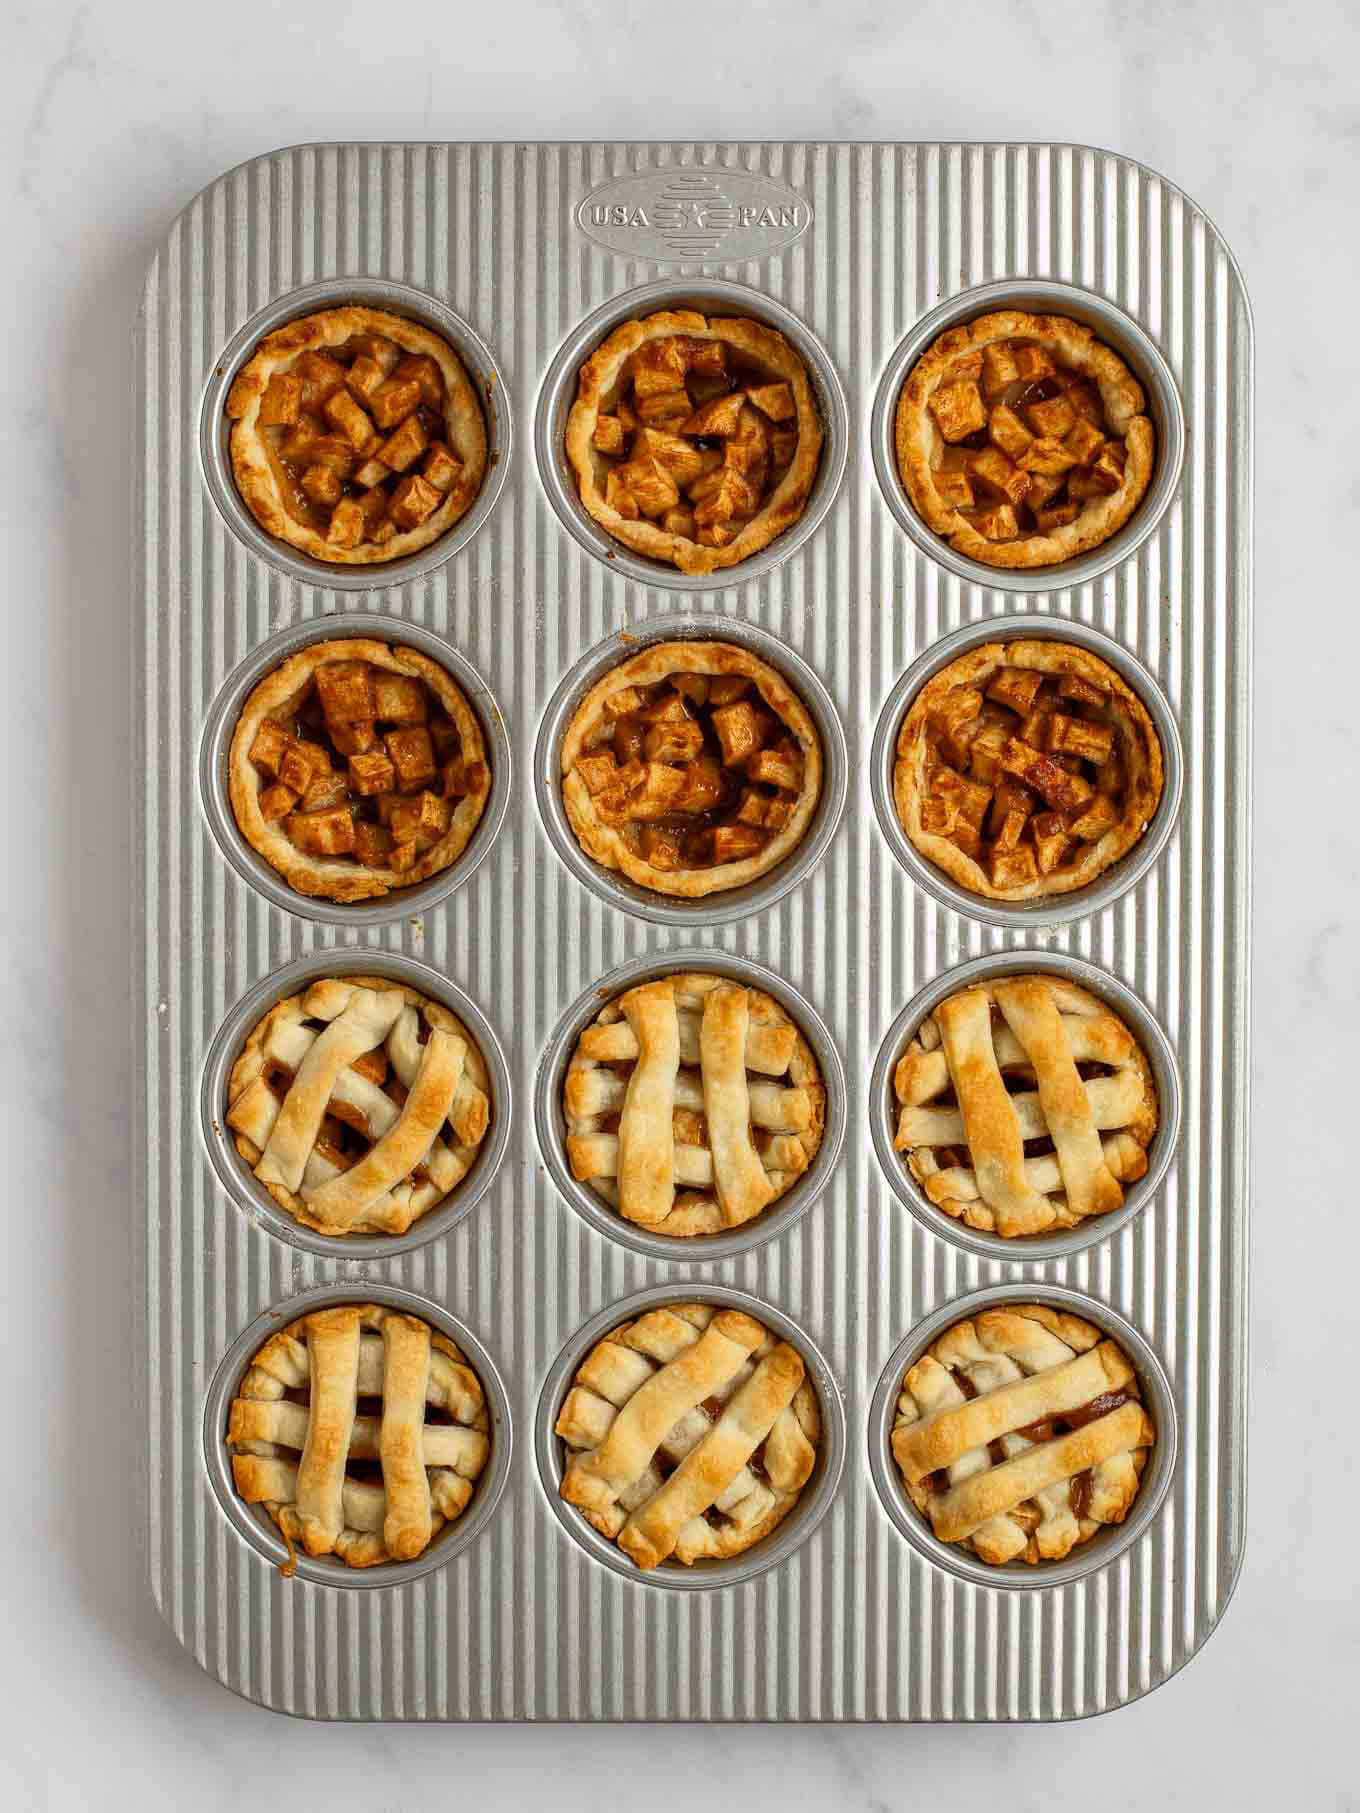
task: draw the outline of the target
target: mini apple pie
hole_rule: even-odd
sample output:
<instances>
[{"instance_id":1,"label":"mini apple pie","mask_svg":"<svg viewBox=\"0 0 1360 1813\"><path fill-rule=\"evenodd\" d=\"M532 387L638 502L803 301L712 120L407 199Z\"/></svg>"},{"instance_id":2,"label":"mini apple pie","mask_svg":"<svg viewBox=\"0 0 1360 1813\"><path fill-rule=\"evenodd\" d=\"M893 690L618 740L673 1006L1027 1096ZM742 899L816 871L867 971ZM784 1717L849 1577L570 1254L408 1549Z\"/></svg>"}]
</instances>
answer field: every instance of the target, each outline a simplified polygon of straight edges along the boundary
<instances>
[{"instance_id":1,"label":"mini apple pie","mask_svg":"<svg viewBox=\"0 0 1360 1813\"><path fill-rule=\"evenodd\" d=\"M400 1234L456 1190L476 1160L491 1119L490 1080L482 1054L466 1026L445 1007L402 984L376 976L318 977L305 992L279 1000L254 1027L230 1074L226 1117L240 1155L277 1204L303 1225L335 1238L366 1233Z\"/></svg>"},{"instance_id":2,"label":"mini apple pie","mask_svg":"<svg viewBox=\"0 0 1360 1813\"><path fill-rule=\"evenodd\" d=\"M1059 1561L1105 1526L1123 1521L1137 1495L1157 1433L1141 1399L1138 1377L1124 1349L1088 1321L1041 1304L1021 1303L984 1310L951 1326L904 1375L891 1447L911 1501L928 1517L937 1539L967 1548L989 1565Z\"/></svg>"},{"instance_id":3,"label":"mini apple pie","mask_svg":"<svg viewBox=\"0 0 1360 1813\"><path fill-rule=\"evenodd\" d=\"M804 362L782 333L749 318L719 318L683 310L662 312L620 325L584 364L566 430L566 450L585 510L616 540L638 553L696 576L735 566L785 532L803 512L820 460L823 430Z\"/></svg>"},{"instance_id":4,"label":"mini apple pie","mask_svg":"<svg viewBox=\"0 0 1360 1813\"><path fill-rule=\"evenodd\" d=\"M796 1506L814 1471L821 1435L820 1412L803 1357L795 1346L740 1310L679 1301L650 1311L603 1336L581 1363L554 1426L567 1452L559 1494L643 1571L674 1557L687 1565L736 1557L770 1534Z\"/></svg>"},{"instance_id":5,"label":"mini apple pie","mask_svg":"<svg viewBox=\"0 0 1360 1813\"><path fill-rule=\"evenodd\" d=\"M969 1226L1010 1239L1072 1227L1122 1206L1125 1184L1141 1179L1148 1171L1147 1151L1160 1120L1156 1090L1148 1059L1125 1023L1095 994L1059 976L1024 974L972 984L945 998L919 1026L893 1074L900 1113L894 1142L929 1201Z\"/></svg>"},{"instance_id":6,"label":"mini apple pie","mask_svg":"<svg viewBox=\"0 0 1360 1813\"><path fill-rule=\"evenodd\" d=\"M898 738L893 788L898 816L913 845L957 884L984 899L1026 901L1069 892L1089 884L1129 852L1154 816L1163 790L1162 743L1142 702L1113 668L1081 646L1048 638L1015 639L979 645L929 679L907 710Z\"/></svg>"},{"instance_id":7,"label":"mini apple pie","mask_svg":"<svg viewBox=\"0 0 1360 1813\"><path fill-rule=\"evenodd\" d=\"M563 1087L567 1155L573 1174L632 1223L678 1238L716 1233L746 1224L782 1196L806 1173L822 1142L827 1097L815 1056L801 1032L776 1001L765 992L710 973L678 973L636 986L606 1004L580 1035Z\"/></svg>"},{"instance_id":8,"label":"mini apple pie","mask_svg":"<svg viewBox=\"0 0 1360 1813\"><path fill-rule=\"evenodd\" d=\"M587 694L571 719L562 746L563 796L567 817L583 849L596 862L655 892L695 898L745 885L771 870L794 849L808 829L821 794L822 757L817 731L804 704L775 669L738 645L717 641L654 643L607 673Z\"/></svg>"},{"instance_id":9,"label":"mini apple pie","mask_svg":"<svg viewBox=\"0 0 1360 1813\"><path fill-rule=\"evenodd\" d=\"M416 1317L376 1304L346 1304L314 1311L271 1335L254 1355L230 1407L227 1437L235 1488L246 1504L263 1506L282 1534L290 1555L280 1572L294 1575L299 1545L311 1557L332 1555L353 1569L418 1559L442 1528L463 1516L491 1454L489 1422L482 1384L453 1340Z\"/></svg>"},{"instance_id":10,"label":"mini apple pie","mask_svg":"<svg viewBox=\"0 0 1360 1813\"><path fill-rule=\"evenodd\" d=\"M325 310L291 322L266 337L233 382L227 400L233 470L242 497L264 531L322 562L358 565L398 560L437 540L466 512L481 489L487 461L486 425L475 391L457 354L443 339L412 320L380 310L355 305Z\"/></svg>"},{"instance_id":11,"label":"mini apple pie","mask_svg":"<svg viewBox=\"0 0 1360 1813\"><path fill-rule=\"evenodd\" d=\"M1148 489L1154 463L1155 435L1141 388L1122 359L1087 328L1067 318L1005 310L950 329L937 339L914 366L901 392L896 413L896 450L900 474L911 500L931 528L967 557L998 568L1036 568L1066 561L1107 541L1128 520Z\"/></svg>"},{"instance_id":12,"label":"mini apple pie","mask_svg":"<svg viewBox=\"0 0 1360 1813\"><path fill-rule=\"evenodd\" d=\"M428 879L451 865L468 844L485 808L492 782L481 725L453 676L417 650L359 637L314 643L286 659L251 691L238 720L228 755L230 799L237 825L249 844L300 893L345 902L361 901Z\"/></svg>"}]
</instances>

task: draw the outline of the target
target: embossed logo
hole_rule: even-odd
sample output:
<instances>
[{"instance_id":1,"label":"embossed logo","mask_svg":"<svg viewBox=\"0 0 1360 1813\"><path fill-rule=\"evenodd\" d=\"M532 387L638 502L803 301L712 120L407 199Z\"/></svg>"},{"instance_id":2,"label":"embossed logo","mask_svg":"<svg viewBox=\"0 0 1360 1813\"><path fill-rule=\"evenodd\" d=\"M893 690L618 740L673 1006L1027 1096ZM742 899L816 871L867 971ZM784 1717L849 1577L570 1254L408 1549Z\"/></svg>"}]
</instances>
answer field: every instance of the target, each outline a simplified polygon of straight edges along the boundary
<instances>
[{"instance_id":1,"label":"embossed logo","mask_svg":"<svg viewBox=\"0 0 1360 1813\"><path fill-rule=\"evenodd\" d=\"M795 191L772 178L749 172L724 169L677 168L642 172L611 181L592 192L576 208L576 222L592 240L611 251L655 262L687 262L716 256L725 262L763 257L783 248L805 231L812 219L811 205Z\"/></svg>"}]
</instances>

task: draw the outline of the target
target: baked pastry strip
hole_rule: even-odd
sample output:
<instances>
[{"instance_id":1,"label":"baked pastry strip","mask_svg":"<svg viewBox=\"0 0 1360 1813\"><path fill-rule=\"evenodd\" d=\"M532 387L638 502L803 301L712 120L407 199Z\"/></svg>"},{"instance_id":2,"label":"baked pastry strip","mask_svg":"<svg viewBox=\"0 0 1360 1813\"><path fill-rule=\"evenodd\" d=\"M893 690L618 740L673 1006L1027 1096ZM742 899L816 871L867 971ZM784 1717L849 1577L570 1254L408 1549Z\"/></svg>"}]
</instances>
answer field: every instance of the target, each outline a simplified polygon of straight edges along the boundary
<instances>
[{"instance_id":1,"label":"baked pastry strip","mask_svg":"<svg viewBox=\"0 0 1360 1813\"><path fill-rule=\"evenodd\" d=\"M894 1071L894 1087L901 1105L894 1141L930 1200L947 1212L1005 1237L1055 1226L1074 1227L1086 1216L1108 1212L1124 1201L1121 1185L1147 1173L1147 1147L1158 1125L1156 1093L1148 1061L1131 1033L1100 998L1056 976L1037 974L969 985L924 1019ZM1015 1178L1045 1206L1042 1220L1015 1215ZM1051 1140L1054 1152L1024 1157L1025 1141ZM1108 1066L1114 1074L1081 1077L1077 1062ZM1036 1086L1007 1091L1001 1072ZM1020 1172L1013 1170L1017 1143L1023 1158ZM968 1162L947 1162L963 1147ZM952 1090L954 1101L936 1104Z\"/></svg>"},{"instance_id":2,"label":"baked pastry strip","mask_svg":"<svg viewBox=\"0 0 1360 1813\"><path fill-rule=\"evenodd\" d=\"M712 991L705 1002L701 1031L701 1056L704 1106L713 1156L714 1182L728 1225L739 1225L757 1214L774 1198L775 1190L751 1143L749 1102L744 1054L749 1017L748 994L744 988L720 986Z\"/></svg>"},{"instance_id":3,"label":"baked pastry strip","mask_svg":"<svg viewBox=\"0 0 1360 1813\"><path fill-rule=\"evenodd\" d=\"M264 1184L276 1183L293 1192L300 1190L306 1161L316 1141L326 1109L341 1073L385 1038L405 1003L400 991L356 991L343 1011L311 1045L277 1116L256 1173Z\"/></svg>"},{"instance_id":4,"label":"baked pastry strip","mask_svg":"<svg viewBox=\"0 0 1360 1813\"><path fill-rule=\"evenodd\" d=\"M1050 1217L1047 1202L1030 1184L1026 1176L1023 1138L997 1065L991 1039L989 1001L983 992L966 990L940 1004L936 1011L949 1069L955 1084L980 1192L996 1212L998 1229L1003 1235L1025 1234L1045 1225Z\"/></svg>"},{"instance_id":5,"label":"baked pastry strip","mask_svg":"<svg viewBox=\"0 0 1360 1813\"><path fill-rule=\"evenodd\" d=\"M1123 1191L1105 1163L1100 1142L1053 995L1041 979L1022 978L997 984L993 993L1010 1028L1035 1068L1039 1103L1049 1136L1054 1144L1070 1211L1082 1217L1105 1212L1122 1203Z\"/></svg>"},{"instance_id":6,"label":"baked pastry strip","mask_svg":"<svg viewBox=\"0 0 1360 1813\"><path fill-rule=\"evenodd\" d=\"M567 1501L592 1510L607 1510L648 1465L666 1435L679 1419L718 1389L765 1340L764 1327L739 1311L722 1310L692 1344L652 1375L627 1399L601 1444L592 1453L572 1459L561 1490Z\"/></svg>"},{"instance_id":7,"label":"baked pastry strip","mask_svg":"<svg viewBox=\"0 0 1360 1813\"><path fill-rule=\"evenodd\" d=\"M1035 1303L985 1310L948 1328L905 1375L891 1444L907 1490L941 1539L962 1542L990 1564L1062 1558L1104 1524L1121 1521L1138 1493L1140 1474L1156 1433L1141 1404L1137 1378L1121 1349L1082 1318ZM940 1466L922 1470L930 1457L940 1456Z\"/></svg>"},{"instance_id":8,"label":"baked pastry strip","mask_svg":"<svg viewBox=\"0 0 1360 1813\"><path fill-rule=\"evenodd\" d=\"M345 1228L419 1164L446 1119L462 1076L466 1052L465 1041L438 1028L430 1033L413 1085L394 1125L354 1166L315 1188L304 1189L304 1199L314 1214L329 1225Z\"/></svg>"},{"instance_id":9,"label":"baked pastry strip","mask_svg":"<svg viewBox=\"0 0 1360 1813\"><path fill-rule=\"evenodd\" d=\"M1120 1389L1134 1376L1132 1367L1118 1345L1108 1340L1057 1367L1007 1383L988 1393L944 1407L894 1431L892 1445L895 1458L909 1482L915 1483L1003 1434L1092 1402L1104 1392Z\"/></svg>"},{"instance_id":10,"label":"baked pastry strip","mask_svg":"<svg viewBox=\"0 0 1360 1813\"><path fill-rule=\"evenodd\" d=\"M639 1056L628 1082L618 1131L617 1170L620 1191L630 1206L629 1215L643 1225L656 1224L671 1212L674 1196L676 1157L672 1109L680 1057L679 1035L672 984L663 981L629 991L621 1006L636 1040Z\"/></svg>"},{"instance_id":11,"label":"baked pastry strip","mask_svg":"<svg viewBox=\"0 0 1360 1813\"><path fill-rule=\"evenodd\" d=\"M379 1438L379 1449L386 1499L383 1539L394 1560L410 1559L423 1552L432 1535L431 1499L422 1440L431 1348L429 1326L412 1318L393 1315L384 1320L382 1334L385 1347L383 1405Z\"/></svg>"},{"instance_id":12,"label":"baked pastry strip","mask_svg":"<svg viewBox=\"0 0 1360 1813\"><path fill-rule=\"evenodd\" d=\"M632 1514L618 1536L618 1544L641 1568L656 1566L675 1549L681 1530L718 1500L791 1401L804 1376L804 1362L792 1346L783 1341L761 1360L752 1375L724 1405L722 1415L644 1506Z\"/></svg>"},{"instance_id":13,"label":"baked pastry strip","mask_svg":"<svg viewBox=\"0 0 1360 1813\"><path fill-rule=\"evenodd\" d=\"M308 1432L297 1472L297 1512L303 1544L311 1556L332 1552L343 1527L342 1489L358 1395L359 1321L353 1310L337 1309L318 1312L308 1319L308 1350L311 1399Z\"/></svg>"},{"instance_id":14,"label":"baked pastry strip","mask_svg":"<svg viewBox=\"0 0 1360 1813\"><path fill-rule=\"evenodd\" d=\"M718 976L681 974L644 984L622 995L605 1010L622 1016L583 1029L563 1088L569 1128L565 1149L572 1172L635 1223L683 1236L737 1227L761 1212L806 1170L820 1139L823 1090L813 1057L793 1022L758 1018L781 1012L768 997ZM792 1082L771 1082L747 1074L751 1068ZM634 1069L625 1079L616 1067L632 1062ZM680 1190L704 1193L682 1198Z\"/></svg>"},{"instance_id":15,"label":"baked pastry strip","mask_svg":"<svg viewBox=\"0 0 1360 1813\"><path fill-rule=\"evenodd\" d=\"M1076 1475L1151 1442L1154 1434L1150 1420L1140 1404L1126 1403L1101 1418L1052 1441L1034 1444L1001 1464L962 1480L932 1506L932 1520L936 1535L943 1541L958 1541L975 1533L980 1527L1051 1486L1065 1484Z\"/></svg>"}]
</instances>

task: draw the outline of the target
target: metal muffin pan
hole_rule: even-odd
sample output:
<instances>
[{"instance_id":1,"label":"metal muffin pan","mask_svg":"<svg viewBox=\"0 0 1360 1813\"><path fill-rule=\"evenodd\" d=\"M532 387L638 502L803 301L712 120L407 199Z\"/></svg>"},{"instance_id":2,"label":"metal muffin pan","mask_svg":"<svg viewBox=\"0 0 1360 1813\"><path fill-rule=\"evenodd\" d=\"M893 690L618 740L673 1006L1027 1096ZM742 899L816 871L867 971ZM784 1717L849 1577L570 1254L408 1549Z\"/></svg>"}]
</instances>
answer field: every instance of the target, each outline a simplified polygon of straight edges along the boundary
<instances>
[{"instance_id":1,"label":"metal muffin pan","mask_svg":"<svg viewBox=\"0 0 1360 1813\"><path fill-rule=\"evenodd\" d=\"M1093 965L1059 951L1010 949L973 960L935 978L906 1006L888 1030L879 1049L869 1085L870 1127L879 1162L893 1191L930 1233L948 1239L985 1259L1011 1264L1035 1263L1063 1257L1113 1237L1150 1203L1174 1158L1181 1120L1181 1087L1175 1051L1153 1015L1129 988ZM1149 1150L1147 1173L1128 1188L1121 1206L1060 1233L1009 1238L972 1228L933 1204L910 1172L905 1156L894 1148L898 1108L893 1085L895 1067L921 1023L944 999L970 984L994 977L1024 973L1051 974L1070 980L1104 999L1130 1029L1148 1059L1158 1098L1158 1125Z\"/></svg>"},{"instance_id":2,"label":"metal muffin pan","mask_svg":"<svg viewBox=\"0 0 1360 1813\"><path fill-rule=\"evenodd\" d=\"M1159 176L1110 154L1061 145L516 145L307 146L254 159L207 188L170 228L149 270L137 338L136 1049L135 1193L145 1246L149 1566L156 1602L190 1657L245 1698L305 1717L370 1720L1046 1720L1087 1715L1138 1698L1177 1671L1222 1618L1243 1554L1245 1465L1252 344L1249 307L1231 256L1199 209ZM1078 1251L986 1254L902 1203L874 1141L888 1104L873 1069L906 1005L972 958L1057 966L1065 954L1130 990L1165 1034L1181 1077L1181 1132L1149 1210L1108 1219ZM1123 311L1166 361L1189 430L1175 503L1096 576L960 574L939 544L918 545L875 467L876 423L904 345L941 305L980 314L997 279L1062 284ZM1084 1556L1081 1576L972 1581L935 1553L883 1463L874 1396L905 1333L958 1316L982 1286L1025 1298L1056 1289L1135 1328L1169 1380L1177 1449L1159 1511L1146 1480L1138 1523ZM992 917L987 904L949 896L897 846L884 781L907 690L952 637L1047 629L1084 642L1156 688L1169 764L1185 748L1180 835L1075 916ZM376 972L416 963L427 993L480 1008L504 1059L506 1151L475 1205L458 1196L387 1251L321 1252L270 1218L211 1119L232 1043L291 976L350 964ZM760 975L815 1043L831 1095L823 1177L755 1223L740 1251L646 1253L556 1174L553 1077L578 1010L668 961ZM551 1420L569 1356L645 1301L701 1297L730 1292L799 1341L842 1459L739 1579L643 1580L556 1498ZM357 1580L325 1564L283 1580L278 1535L232 1494L220 1432L246 1350L309 1302L389 1294L493 1355L504 1396L503 1491L476 1503L419 1568ZM273 322L364 292L415 313L428 306L494 394L498 456L478 507L412 571L298 568L235 510L217 410L232 366ZM809 513L756 561L700 584L605 547L578 510L553 440L572 389L571 357L651 298L734 304L803 335L830 435ZM240 844L222 786L222 753L248 685L302 640L372 632L426 648L463 682L490 739L494 796L468 854L434 882L358 909L302 899ZM816 718L828 764L822 809L809 838L765 885L691 910L622 887L584 858L562 815L553 765L566 712L595 674L655 634L742 640L788 674ZM496 354L480 365L447 317L476 325Z\"/></svg>"},{"instance_id":3,"label":"metal muffin pan","mask_svg":"<svg viewBox=\"0 0 1360 1813\"><path fill-rule=\"evenodd\" d=\"M282 294L244 324L223 350L203 391L199 432L200 457L207 490L233 533L259 558L298 582L340 592L368 592L395 587L423 577L452 557L480 529L495 507L508 467L513 418L492 351L469 324L437 298L401 284L365 276L342 276ZM345 304L359 304L404 316L430 329L456 351L480 400L487 436L487 471L477 499L445 535L404 559L358 566L318 561L265 532L245 504L235 483L230 450L230 424L224 408L232 382L264 337L292 320Z\"/></svg>"},{"instance_id":4,"label":"metal muffin pan","mask_svg":"<svg viewBox=\"0 0 1360 1813\"><path fill-rule=\"evenodd\" d=\"M823 859L844 814L848 788L848 757L845 733L833 699L811 666L755 624L707 615L675 612L647 618L620 630L589 651L564 676L548 704L540 725L533 763L536 796L546 831L560 859L606 904L656 923L679 927L712 927L762 911L801 884ZM648 890L593 861L582 848L567 818L561 784L561 745L576 709L592 686L614 668L653 643L686 640L727 641L742 646L778 670L798 694L812 718L822 746L822 794L804 838L773 871L751 883L692 901Z\"/></svg>"},{"instance_id":5,"label":"metal muffin pan","mask_svg":"<svg viewBox=\"0 0 1360 1813\"><path fill-rule=\"evenodd\" d=\"M1181 804L1184 766L1177 720L1162 691L1145 668L1114 641L1086 624L1038 612L1022 612L967 625L944 637L922 653L892 689L879 716L870 757L874 807L885 840L916 883L947 907L993 926L1023 930L1075 920L1102 911L1135 886L1156 863L1176 827ZM985 642L1044 638L1073 643L1101 657L1123 677L1145 705L1161 744L1164 774L1162 795L1147 829L1126 855L1088 886L1029 902L1002 902L981 897L956 883L916 849L899 818L894 797L894 777L899 731L913 700L931 678L963 654Z\"/></svg>"},{"instance_id":6,"label":"metal muffin pan","mask_svg":"<svg viewBox=\"0 0 1360 1813\"><path fill-rule=\"evenodd\" d=\"M873 458L884 497L895 518L927 556L970 583L1013 593L1048 592L1087 584L1131 557L1156 530L1175 497L1182 477L1186 430L1180 391L1164 354L1138 321L1107 298L1074 284L1016 278L971 289L941 304L912 329L887 366L875 400L871 428ZM1040 569L999 569L960 554L921 518L905 489L896 461L895 424L899 395L915 364L943 332L979 316L1006 309L1062 315L1082 323L1120 354L1142 386L1157 439L1156 459L1148 490L1128 521L1107 541L1081 557Z\"/></svg>"},{"instance_id":7,"label":"metal muffin pan","mask_svg":"<svg viewBox=\"0 0 1360 1813\"><path fill-rule=\"evenodd\" d=\"M476 1335L441 1307L412 1291L383 1283L363 1281L322 1285L283 1302L259 1316L237 1336L218 1366L204 1399L203 1447L206 1470L221 1509L232 1527L274 1567L283 1567L290 1554L277 1527L262 1509L245 1504L234 1488L226 1436L231 1403L256 1352L273 1333L313 1311L342 1304L376 1302L417 1316L456 1343L482 1385L489 1424L490 1456L464 1512L440 1531L422 1554L410 1562L382 1563L359 1570L331 1557L312 1557L298 1550L295 1577L326 1587L377 1589L399 1587L446 1565L472 1545L493 1516L509 1477L512 1452L511 1413L506 1391L491 1356Z\"/></svg>"},{"instance_id":8,"label":"metal muffin pan","mask_svg":"<svg viewBox=\"0 0 1360 1813\"><path fill-rule=\"evenodd\" d=\"M1051 1589L1084 1580L1108 1568L1144 1535L1162 1508L1175 1471L1179 1439L1176 1399L1169 1378L1149 1342L1123 1317L1086 1295L1059 1286L1021 1283L996 1285L939 1307L910 1332L890 1357L873 1397L869 1418L869 1465L884 1508L894 1525L930 1562L982 1587ZM939 1541L908 1495L890 1446L904 1373L948 1327L984 1309L1029 1302L1039 1302L1082 1317L1120 1343L1133 1363L1156 1438L1135 1499L1124 1521L1097 1532L1062 1561L992 1565L979 1559L962 1545Z\"/></svg>"},{"instance_id":9,"label":"metal muffin pan","mask_svg":"<svg viewBox=\"0 0 1360 1813\"><path fill-rule=\"evenodd\" d=\"M534 1421L534 1447L542 1489L564 1529L591 1557L632 1584L688 1591L707 1591L743 1584L778 1566L810 1537L831 1506L845 1461L847 1434L841 1393L827 1363L805 1331L789 1315L741 1291L719 1286L678 1281L649 1288L601 1310L565 1344L544 1381ZM613 1329L658 1306L686 1302L711 1303L744 1311L797 1347L818 1400L822 1431L813 1472L797 1503L772 1533L743 1554L724 1561L665 1562L643 1571L559 1495L566 1447L555 1433L556 1419L578 1368L593 1345Z\"/></svg>"},{"instance_id":10,"label":"metal muffin pan","mask_svg":"<svg viewBox=\"0 0 1360 1813\"><path fill-rule=\"evenodd\" d=\"M826 1026L810 1005L778 975L751 961L697 945L688 949L636 958L593 985L567 1010L544 1052L534 1087L534 1118L539 1147L557 1192L600 1232L645 1256L682 1263L703 1263L729 1258L782 1235L821 1197L835 1168L846 1133L847 1093L842 1062ZM826 1118L822 1142L807 1172L778 1200L749 1223L726 1233L679 1238L652 1232L627 1220L592 1190L572 1177L565 1150L566 1127L562 1104L567 1069L579 1038L608 1000L645 981L685 971L715 973L762 990L778 1001L803 1033L819 1065L826 1091Z\"/></svg>"},{"instance_id":11,"label":"metal muffin pan","mask_svg":"<svg viewBox=\"0 0 1360 1813\"><path fill-rule=\"evenodd\" d=\"M540 477L558 518L582 547L619 573L646 586L684 592L720 591L755 580L792 556L815 530L835 501L845 470L851 430L844 389L828 352L797 316L761 291L731 282L676 278L626 291L591 313L562 344L543 381L535 414L534 441ZM675 568L637 555L604 532L582 505L563 445L567 418L576 396L579 367L618 325L633 318L680 307L723 317L748 316L780 331L804 360L821 417L825 436L820 464L802 516L769 545L736 568L706 575L686 575Z\"/></svg>"},{"instance_id":12,"label":"metal muffin pan","mask_svg":"<svg viewBox=\"0 0 1360 1813\"><path fill-rule=\"evenodd\" d=\"M477 1005L449 980L411 959L368 947L322 949L258 981L229 1011L207 1051L199 1093L201 1135L218 1179L243 1212L295 1246L333 1260L368 1261L389 1258L447 1233L485 1197L508 1150L514 1112L509 1068L496 1033ZM490 1076L491 1122L474 1162L456 1189L399 1235L359 1233L343 1237L325 1235L303 1225L277 1203L240 1157L226 1119L230 1073L254 1027L279 1000L300 993L321 976L379 975L412 988L456 1014L478 1045Z\"/></svg>"},{"instance_id":13,"label":"metal muffin pan","mask_svg":"<svg viewBox=\"0 0 1360 1813\"><path fill-rule=\"evenodd\" d=\"M202 809L222 853L249 883L276 906L308 919L343 926L372 926L410 917L434 906L471 877L488 853L504 823L512 794L512 752L506 725L497 702L477 672L449 642L398 616L344 611L304 621L278 633L238 666L226 681L205 718L198 763ZM319 641L370 638L417 649L449 672L462 689L481 726L493 778L484 811L463 853L447 868L421 883L366 902L344 903L299 893L249 845L238 825L230 802L228 756L241 709L254 686L290 656Z\"/></svg>"}]
</instances>

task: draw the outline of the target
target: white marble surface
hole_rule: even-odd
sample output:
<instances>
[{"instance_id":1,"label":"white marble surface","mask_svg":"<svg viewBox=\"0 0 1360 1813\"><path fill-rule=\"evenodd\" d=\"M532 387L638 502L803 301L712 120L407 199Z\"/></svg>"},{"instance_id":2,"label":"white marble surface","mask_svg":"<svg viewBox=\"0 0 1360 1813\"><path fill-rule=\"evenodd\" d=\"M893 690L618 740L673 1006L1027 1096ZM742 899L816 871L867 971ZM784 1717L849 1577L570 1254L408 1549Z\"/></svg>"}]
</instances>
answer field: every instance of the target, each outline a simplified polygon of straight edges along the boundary
<instances>
[{"instance_id":1,"label":"white marble surface","mask_svg":"<svg viewBox=\"0 0 1360 1813\"><path fill-rule=\"evenodd\" d=\"M1356 331L1360 14L1345 1L898 5L848 1L459 7L443 0L377 7L340 0L236 0L205 12L181 0L3 0L0 188L10 250L0 300L8 680L1 729L9 884L0 907L4 976L0 1150L7 1154L5 1547L14 1558L0 1659L0 1781L16 1808L322 1806L334 1809L598 1804L889 1807L1360 1808L1353 1716L1360 1685L1360 1610L1345 1506L1360 1494L1353 1398L1353 1276L1360 1259L1353 1166L1357 957L1357 606L1351 552L1360 536L1360 337ZM236 1701L187 1662L152 1609L127 1508L143 1439L128 1406L136 1333L128 1308L137 1253L128 1204L130 1089L128 1069L129 330L148 253L181 203L227 166L282 143L325 138L636 137L1071 138L1118 148L1169 174L1208 209L1240 256L1256 307L1259 354L1254 1440L1247 1568L1223 1627L1192 1667L1143 1703L1084 1726L1037 1729L468 1730L306 1727Z\"/></svg>"}]
</instances>

